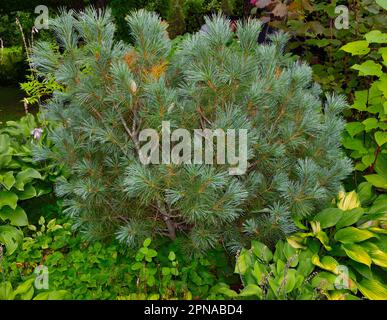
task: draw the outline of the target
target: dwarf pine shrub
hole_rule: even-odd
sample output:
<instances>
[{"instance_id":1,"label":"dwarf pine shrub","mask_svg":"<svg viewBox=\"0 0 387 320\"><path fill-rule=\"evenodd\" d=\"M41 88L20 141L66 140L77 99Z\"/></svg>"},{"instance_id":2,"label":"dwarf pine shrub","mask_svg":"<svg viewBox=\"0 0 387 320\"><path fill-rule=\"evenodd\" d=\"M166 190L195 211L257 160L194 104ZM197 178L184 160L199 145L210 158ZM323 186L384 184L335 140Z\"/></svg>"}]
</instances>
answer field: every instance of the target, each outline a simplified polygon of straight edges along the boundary
<instances>
[{"instance_id":1,"label":"dwarf pine shrub","mask_svg":"<svg viewBox=\"0 0 387 320\"><path fill-rule=\"evenodd\" d=\"M341 151L340 136L344 124L339 114L347 105L340 96L327 96L323 99L319 87L312 80L312 72L309 66L284 53L287 34L273 34L266 45L256 43L261 25L256 19L238 23L235 34L230 28L228 20L219 15L206 19L206 27L198 33L189 36L176 48L171 46L166 24L156 14L140 10L127 17L134 45L113 40L115 28L109 11L86 10L80 13L68 11L51 21L50 25L58 40L58 48L46 42L37 43L33 49L32 63L41 77L54 77L64 90L53 94L52 98L42 109L42 116L54 125L49 134L55 145L55 152L43 149L36 150L36 159L54 158L68 169L69 177L58 182L56 189L57 195L64 198L64 212L76 220L76 225L90 238L116 238L129 246L138 246L145 238L164 235L180 241L187 252L202 252L220 243L234 251L252 238L270 243L295 231L297 222L318 212L337 193L341 182L351 170L351 164ZM247 165L243 174L230 174L233 164L217 162L215 151L213 164L194 164L191 157L180 159L182 163L168 161L168 156L158 164L142 164L139 155L144 143L140 136L143 129L151 128L161 135L165 121L170 124L170 131L181 128L193 133L195 129L226 130L244 130L247 134ZM163 158L166 150L152 149L149 153ZM216 137L212 142L216 152L222 147ZM180 137L171 142L171 148L182 142ZM189 146L192 140L180 150L194 152ZM240 140L236 139L236 149L241 146Z\"/></svg>"}]
</instances>

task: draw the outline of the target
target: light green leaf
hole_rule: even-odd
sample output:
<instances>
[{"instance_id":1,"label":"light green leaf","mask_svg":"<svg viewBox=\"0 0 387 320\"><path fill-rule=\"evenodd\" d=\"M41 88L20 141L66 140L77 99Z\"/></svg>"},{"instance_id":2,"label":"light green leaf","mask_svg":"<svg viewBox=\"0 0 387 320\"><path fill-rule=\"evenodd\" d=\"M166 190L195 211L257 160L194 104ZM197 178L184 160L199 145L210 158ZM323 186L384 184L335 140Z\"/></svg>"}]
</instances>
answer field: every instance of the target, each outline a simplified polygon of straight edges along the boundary
<instances>
[{"instance_id":1,"label":"light green leaf","mask_svg":"<svg viewBox=\"0 0 387 320\"><path fill-rule=\"evenodd\" d=\"M14 192L6 191L0 191L0 209L4 207L4 206L8 206L12 208L12 209L16 209L17 205L18 197Z\"/></svg>"},{"instance_id":2,"label":"light green leaf","mask_svg":"<svg viewBox=\"0 0 387 320\"><path fill-rule=\"evenodd\" d=\"M387 177L377 174L372 174L370 175L365 175L364 178L374 186L378 188L380 188L387 189Z\"/></svg>"},{"instance_id":3,"label":"light green leaf","mask_svg":"<svg viewBox=\"0 0 387 320\"><path fill-rule=\"evenodd\" d=\"M32 185L33 184L28 184L24 187L24 191L20 191L17 193L19 200L23 200L30 199L36 196L37 195L36 190Z\"/></svg>"},{"instance_id":4,"label":"light green leaf","mask_svg":"<svg viewBox=\"0 0 387 320\"><path fill-rule=\"evenodd\" d=\"M4 174L5 175L0 176L0 181L3 186L8 190L10 190L15 183L16 180L15 179L13 175L13 171L9 171Z\"/></svg>"},{"instance_id":5,"label":"light green leaf","mask_svg":"<svg viewBox=\"0 0 387 320\"><path fill-rule=\"evenodd\" d=\"M16 181L15 186L18 190L23 191L24 189L24 185L30 182L34 179L42 179L42 178L39 172L36 170L32 168L28 168L18 173L16 177Z\"/></svg>"},{"instance_id":6,"label":"light green leaf","mask_svg":"<svg viewBox=\"0 0 387 320\"><path fill-rule=\"evenodd\" d=\"M353 55L363 55L369 53L370 51L369 45L367 41L361 40L359 41L357 41L351 42L341 47L340 50L350 53Z\"/></svg>"},{"instance_id":7,"label":"light green leaf","mask_svg":"<svg viewBox=\"0 0 387 320\"><path fill-rule=\"evenodd\" d=\"M365 249L360 246L360 245L355 244L351 244L347 243L349 244L343 244L342 247L346 253L348 257L352 259L353 260L366 265L369 267L371 266L372 260L371 258L365 250Z\"/></svg>"},{"instance_id":8,"label":"light green leaf","mask_svg":"<svg viewBox=\"0 0 387 320\"><path fill-rule=\"evenodd\" d=\"M349 243L360 242L376 236L371 232L366 230L362 230L354 227L347 227L345 228L340 230L336 232L335 237L334 235L335 240L339 241L343 243Z\"/></svg>"},{"instance_id":9,"label":"light green leaf","mask_svg":"<svg viewBox=\"0 0 387 320\"><path fill-rule=\"evenodd\" d=\"M380 77L383 74L381 65L371 60L367 60L360 65L356 64L351 67L352 69L357 70L359 71L359 75L362 76L376 76Z\"/></svg>"},{"instance_id":10,"label":"light green leaf","mask_svg":"<svg viewBox=\"0 0 387 320\"><path fill-rule=\"evenodd\" d=\"M345 129L346 127L347 132L349 133L351 137L353 137L357 134L363 131L364 131L365 127L362 123L358 122L349 122L351 123L347 123Z\"/></svg>"},{"instance_id":11,"label":"light green leaf","mask_svg":"<svg viewBox=\"0 0 387 320\"><path fill-rule=\"evenodd\" d=\"M376 3L380 6L385 10L387 10L387 0L376 0Z\"/></svg>"},{"instance_id":12,"label":"light green leaf","mask_svg":"<svg viewBox=\"0 0 387 320\"><path fill-rule=\"evenodd\" d=\"M368 43L387 43L387 34L385 33L383 33L379 30L373 30L364 35Z\"/></svg>"},{"instance_id":13,"label":"light green leaf","mask_svg":"<svg viewBox=\"0 0 387 320\"><path fill-rule=\"evenodd\" d=\"M151 243L151 239L150 238L146 238L143 243L143 247L147 248Z\"/></svg>"},{"instance_id":14,"label":"light green leaf","mask_svg":"<svg viewBox=\"0 0 387 320\"><path fill-rule=\"evenodd\" d=\"M376 280L374 279L372 280L368 279L364 279L358 283L358 287L361 293L366 297L371 300L387 300L387 290L385 286Z\"/></svg>"},{"instance_id":15,"label":"light green leaf","mask_svg":"<svg viewBox=\"0 0 387 320\"><path fill-rule=\"evenodd\" d=\"M28 219L26 214L24 210L19 206L17 206L15 210L12 209L8 207L5 207L0 210L0 217L3 221L10 220L11 225L18 226L24 226L28 225Z\"/></svg>"},{"instance_id":16,"label":"light green leaf","mask_svg":"<svg viewBox=\"0 0 387 320\"><path fill-rule=\"evenodd\" d=\"M323 256L320 261L320 259L318 255L316 254L311 258L311 262L322 269L329 271L335 274L338 274L337 268L339 265L339 264L333 257L327 256Z\"/></svg>"},{"instance_id":17,"label":"light green leaf","mask_svg":"<svg viewBox=\"0 0 387 320\"><path fill-rule=\"evenodd\" d=\"M7 254L10 255L15 251L18 246L18 244L22 242L23 238L23 233L18 229L12 226L6 225L2 225L4 226L0 226L0 243L4 244L6 246Z\"/></svg>"},{"instance_id":18,"label":"light green leaf","mask_svg":"<svg viewBox=\"0 0 387 320\"><path fill-rule=\"evenodd\" d=\"M0 282L0 300L14 300L14 295L15 297L11 283L8 281L2 282L4 281Z\"/></svg>"},{"instance_id":19,"label":"light green leaf","mask_svg":"<svg viewBox=\"0 0 387 320\"><path fill-rule=\"evenodd\" d=\"M234 272L241 275L244 275L248 269L252 267L252 259L248 250L244 249L242 249L238 258L237 258Z\"/></svg>"},{"instance_id":20,"label":"light green leaf","mask_svg":"<svg viewBox=\"0 0 387 320\"><path fill-rule=\"evenodd\" d=\"M260 242L256 241L252 241L252 245L251 248L253 252L258 258L267 263L268 263L272 260L273 256L273 255L269 248L265 245Z\"/></svg>"},{"instance_id":21,"label":"light green leaf","mask_svg":"<svg viewBox=\"0 0 387 320\"><path fill-rule=\"evenodd\" d=\"M176 256L174 252L172 251L171 251L168 256L168 258L170 261L174 261L176 258Z\"/></svg>"},{"instance_id":22,"label":"light green leaf","mask_svg":"<svg viewBox=\"0 0 387 320\"><path fill-rule=\"evenodd\" d=\"M385 143L387 142L387 132L377 131L374 136L375 136L375 139L378 145L381 146Z\"/></svg>"},{"instance_id":23,"label":"light green leaf","mask_svg":"<svg viewBox=\"0 0 387 320\"><path fill-rule=\"evenodd\" d=\"M258 298L262 298L262 289L258 286L254 284L248 284L239 294L239 296L245 297L248 296L257 296Z\"/></svg>"},{"instance_id":24,"label":"light green leaf","mask_svg":"<svg viewBox=\"0 0 387 320\"><path fill-rule=\"evenodd\" d=\"M362 123L364 126L366 132L369 132L370 130L378 128L379 124L378 120L375 118L367 118L367 119L362 122Z\"/></svg>"}]
</instances>

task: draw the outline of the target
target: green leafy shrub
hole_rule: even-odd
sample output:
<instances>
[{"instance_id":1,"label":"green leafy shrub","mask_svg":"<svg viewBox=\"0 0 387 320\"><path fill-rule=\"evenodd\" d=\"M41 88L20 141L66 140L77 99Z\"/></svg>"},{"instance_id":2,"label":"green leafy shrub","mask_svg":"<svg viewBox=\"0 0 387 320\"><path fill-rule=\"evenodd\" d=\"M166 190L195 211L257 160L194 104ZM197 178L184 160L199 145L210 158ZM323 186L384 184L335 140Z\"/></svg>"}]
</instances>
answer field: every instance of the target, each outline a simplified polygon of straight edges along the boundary
<instances>
[{"instance_id":1,"label":"green leafy shrub","mask_svg":"<svg viewBox=\"0 0 387 320\"><path fill-rule=\"evenodd\" d=\"M387 65L387 49L385 45L387 42L387 33L383 33L378 30L374 30L364 35L364 40L350 42L340 49L350 53L354 56L364 56L365 61L360 64L355 64L351 68L359 72L358 77L367 77L370 86L364 90L358 90L354 92L354 100L351 107L353 111L353 118L357 120L347 124L343 141L343 145L350 150L350 156L356 160L355 169L364 173L364 178L378 188L382 190L387 190L387 119L387 74L384 69Z\"/></svg>"},{"instance_id":2,"label":"green leafy shrub","mask_svg":"<svg viewBox=\"0 0 387 320\"><path fill-rule=\"evenodd\" d=\"M92 239L115 237L125 244L136 248L145 238L165 235L174 240L178 234L187 253L204 252L222 242L231 249L240 248L244 242L259 235L264 242L271 243L295 231L292 220L312 215L327 204L339 189L341 181L351 170L351 165L340 149L340 140L343 122L339 114L347 106L342 97L328 96L325 103L320 100L321 90L312 81L312 69L282 52L288 38L283 34L273 35L271 44L259 45L255 41L260 29L260 23L252 20L239 24L236 36L229 28L230 21L219 16L207 20L208 30L186 38L176 50L171 51L171 43L166 32L167 25L155 15L141 10L127 18L136 44L132 46L114 42L114 28L109 11L102 13L89 10L81 14L65 13L52 22L52 27L61 43L61 54L52 50L49 44L41 42L34 47L32 61L41 77L53 74L64 92L55 92L43 113L44 118L58 123L50 135L58 151L54 156L55 161L63 163L73 176L60 180L56 189L58 195L65 198L65 212L77 220L76 225ZM138 159L140 129L153 128L159 131L162 121L170 121L173 128L185 128L190 132L198 128L244 129L248 130L248 173L238 177L230 174L231 165L142 165ZM53 153L42 149L35 154L37 159L53 158Z\"/></svg>"},{"instance_id":3,"label":"green leafy shrub","mask_svg":"<svg viewBox=\"0 0 387 320\"><path fill-rule=\"evenodd\" d=\"M252 242L251 249L242 249L236 261L235 272L241 276L244 288L238 293L225 286L219 287L218 292L228 297L234 298L277 299L321 299L325 297L329 299L349 300L363 298L382 300L387 298L386 282L387 252L386 244L387 208L386 195L374 196L371 191L372 185L365 181L359 187L358 194L353 191L347 194L341 193L336 207L325 209L316 215L310 222L310 227L303 227L304 231L288 237L287 244L281 241L277 242L274 255L271 250L261 243L256 241ZM362 208L361 203L366 204L373 200L372 206Z\"/></svg>"},{"instance_id":4,"label":"green leafy shrub","mask_svg":"<svg viewBox=\"0 0 387 320\"><path fill-rule=\"evenodd\" d=\"M217 294L212 290L218 282L227 282L227 277L220 275L222 269L226 275L229 271L223 264L226 260L223 252L212 251L207 257L193 261L185 259L178 251L172 251L171 245L160 245L160 251L156 251L152 248L150 239L146 239L138 252L121 252L116 244L106 245L99 242L90 243L71 232L71 225L68 221L58 223L55 218L47 222L41 216L37 226L29 225L22 246L13 255L3 257L2 266L3 278L8 280L2 285L8 288L12 285L29 289L22 292L18 288L12 296L18 299L30 298L31 291L37 293L34 299L44 298L55 299L56 295L47 297L47 293L70 293L71 299L182 299L206 299L216 298ZM46 267L48 272L48 289L34 290L31 284L36 277L36 269L39 265ZM214 270L217 265L223 267ZM18 296L19 292L23 294Z\"/></svg>"},{"instance_id":5,"label":"green leafy shrub","mask_svg":"<svg viewBox=\"0 0 387 320\"><path fill-rule=\"evenodd\" d=\"M17 227L28 225L28 217L22 205L26 200L41 196L51 192L54 180L60 173L55 164L49 163L37 163L33 161L32 151L33 147L44 143L46 134L38 125L33 115L29 114L18 121L8 121L5 127L0 129L0 218L3 223L0 227L0 243L5 245L7 250L7 254L12 254L23 237L22 232Z\"/></svg>"}]
</instances>

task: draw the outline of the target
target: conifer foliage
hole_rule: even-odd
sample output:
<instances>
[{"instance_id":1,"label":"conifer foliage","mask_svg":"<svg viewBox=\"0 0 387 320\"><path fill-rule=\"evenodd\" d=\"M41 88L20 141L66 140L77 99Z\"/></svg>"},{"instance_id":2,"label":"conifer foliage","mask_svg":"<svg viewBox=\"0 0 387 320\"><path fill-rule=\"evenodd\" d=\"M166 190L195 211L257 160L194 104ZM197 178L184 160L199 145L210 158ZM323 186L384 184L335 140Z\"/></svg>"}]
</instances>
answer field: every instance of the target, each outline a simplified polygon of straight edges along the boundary
<instances>
[{"instance_id":1,"label":"conifer foliage","mask_svg":"<svg viewBox=\"0 0 387 320\"><path fill-rule=\"evenodd\" d=\"M80 13L66 11L49 23L59 42L57 49L45 42L36 43L31 61L41 77L53 76L65 89L54 93L42 112L43 116L56 124L50 131L50 137L55 144L56 152L40 149L35 151L36 160L54 158L67 168L70 177L60 180L55 191L64 199L65 213L74 218L77 226L90 238L118 238L122 243L135 247L146 238L161 235L180 241L187 252L203 252L220 243L234 251L253 238L270 243L297 230L294 223L319 211L340 188L340 183L351 170L351 165L340 149L340 135L344 124L339 114L347 105L342 97L328 96L322 101L320 88L312 82L311 68L283 51L288 37L283 33L274 34L264 46L257 43L261 23L254 20L239 22L235 33L230 29L228 20L220 15L206 19L206 30L188 37L177 48L172 48L167 32L168 26L155 14L140 10L127 17L134 45L114 41L115 28L109 11L86 10ZM200 128L248 129L248 168L244 175L229 175L229 165L160 164L143 165L139 160L139 131L147 127L160 130L162 121L170 121L172 128L184 128L190 131Z\"/></svg>"}]
</instances>

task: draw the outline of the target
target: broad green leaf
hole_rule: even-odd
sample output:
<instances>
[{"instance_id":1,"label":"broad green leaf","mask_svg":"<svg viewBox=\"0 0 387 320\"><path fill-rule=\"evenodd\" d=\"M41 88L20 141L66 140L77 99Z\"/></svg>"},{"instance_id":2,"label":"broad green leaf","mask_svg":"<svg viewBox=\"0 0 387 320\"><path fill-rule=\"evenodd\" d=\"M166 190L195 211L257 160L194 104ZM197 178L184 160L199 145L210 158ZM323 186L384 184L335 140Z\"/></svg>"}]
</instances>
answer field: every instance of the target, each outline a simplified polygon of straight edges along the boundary
<instances>
[{"instance_id":1,"label":"broad green leaf","mask_svg":"<svg viewBox=\"0 0 387 320\"><path fill-rule=\"evenodd\" d=\"M387 0L376 0L376 3L380 6L385 10L387 10Z\"/></svg>"},{"instance_id":2,"label":"broad green leaf","mask_svg":"<svg viewBox=\"0 0 387 320\"><path fill-rule=\"evenodd\" d=\"M16 209L17 205L18 197L14 192L6 191L0 191L0 209L4 207L4 206L8 206L13 209Z\"/></svg>"},{"instance_id":3,"label":"broad green leaf","mask_svg":"<svg viewBox=\"0 0 387 320\"><path fill-rule=\"evenodd\" d=\"M353 260L366 265L369 267L371 266L372 260L371 258L366 251L366 250L359 245L355 244L351 244L349 243L347 244L343 244L342 247L347 255L347 256Z\"/></svg>"},{"instance_id":4,"label":"broad green leaf","mask_svg":"<svg viewBox=\"0 0 387 320\"><path fill-rule=\"evenodd\" d=\"M344 211L340 209L336 208L327 208L320 212L315 216L313 220L315 221L319 221L322 229L331 227L335 225L342 217L344 213Z\"/></svg>"},{"instance_id":5,"label":"broad green leaf","mask_svg":"<svg viewBox=\"0 0 387 320\"><path fill-rule=\"evenodd\" d=\"M377 174L372 174L370 175L365 175L364 178L374 186L378 188L380 188L387 189L387 177Z\"/></svg>"},{"instance_id":6,"label":"broad green leaf","mask_svg":"<svg viewBox=\"0 0 387 320\"><path fill-rule=\"evenodd\" d=\"M374 129L378 128L379 124L378 119L374 118L367 118L367 119L362 122L362 123L364 126L366 132L368 132Z\"/></svg>"},{"instance_id":7,"label":"broad green leaf","mask_svg":"<svg viewBox=\"0 0 387 320\"><path fill-rule=\"evenodd\" d=\"M19 243L21 243L23 239L23 233L18 229L12 226L6 225L2 225L4 226L0 226L0 243L4 244L6 248L8 256L9 255L11 255L16 249Z\"/></svg>"},{"instance_id":8,"label":"broad green leaf","mask_svg":"<svg viewBox=\"0 0 387 320\"><path fill-rule=\"evenodd\" d=\"M225 295L226 297L233 298L237 297L239 295L233 290L229 289L229 287L225 285L216 290L217 293Z\"/></svg>"},{"instance_id":9,"label":"broad green leaf","mask_svg":"<svg viewBox=\"0 0 387 320\"><path fill-rule=\"evenodd\" d=\"M29 279L20 284L16 289L14 293L15 295L27 293L30 289L35 280L35 278L30 278L32 279Z\"/></svg>"},{"instance_id":10,"label":"broad green leaf","mask_svg":"<svg viewBox=\"0 0 387 320\"><path fill-rule=\"evenodd\" d=\"M2 282L4 281L0 282L0 300L14 300L14 296L15 296L11 283L8 281Z\"/></svg>"},{"instance_id":11,"label":"broad green leaf","mask_svg":"<svg viewBox=\"0 0 387 320\"><path fill-rule=\"evenodd\" d=\"M353 227L347 227L345 228L340 230L336 232L335 237L334 235L335 240L339 241L343 243L350 243L361 242L370 238L375 237L376 237L372 232L365 230L360 229Z\"/></svg>"},{"instance_id":12,"label":"broad green leaf","mask_svg":"<svg viewBox=\"0 0 387 320\"><path fill-rule=\"evenodd\" d=\"M351 123L347 123L345 128L350 135L352 137L353 137L357 134L363 131L364 131L365 127L362 123L358 122L349 122Z\"/></svg>"},{"instance_id":13,"label":"broad green leaf","mask_svg":"<svg viewBox=\"0 0 387 320\"><path fill-rule=\"evenodd\" d=\"M272 260L273 256L273 255L269 248L265 245L260 242L256 241L252 241L252 243L251 248L256 257L267 263L268 263Z\"/></svg>"},{"instance_id":14,"label":"broad green leaf","mask_svg":"<svg viewBox=\"0 0 387 320\"><path fill-rule=\"evenodd\" d=\"M374 136L375 136L375 139L378 145L381 146L385 143L387 142L387 132L377 131Z\"/></svg>"},{"instance_id":15,"label":"broad green leaf","mask_svg":"<svg viewBox=\"0 0 387 320\"><path fill-rule=\"evenodd\" d=\"M356 64L351 67L352 69L357 70L359 71L359 75L362 76L376 76L380 77L383 74L381 65L371 60L368 60L359 65L357 64Z\"/></svg>"},{"instance_id":16,"label":"broad green leaf","mask_svg":"<svg viewBox=\"0 0 387 320\"><path fill-rule=\"evenodd\" d=\"M5 208L0 209L0 218L4 221L8 219L9 221L10 219L10 224L16 226L24 226L28 225L28 219L26 214L24 210L19 206L17 206L15 210L12 209L8 207L3 207Z\"/></svg>"},{"instance_id":17,"label":"broad green leaf","mask_svg":"<svg viewBox=\"0 0 387 320\"><path fill-rule=\"evenodd\" d=\"M387 290L385 286L376 280L364 279L358 283L358 287L361 293L366 297L371 300L387 300Z\"/></svg>"},{"instance_id":18,"label":"broad green leaf","mask_svg":"<svg viewBox=\"0 0 387 320\"><path fill-rule=\"evenodd\" d=\"M375 160L375 154L373 153L369 154L368 154L362 157L362 162L367 168L373 164Z\"/></svg>"},{"instance_id":19,"label":"broad green leaf","mask_svg":"<svg viewBox=\"0 0 387 320\"><path fill-rule=\"evenodd\" d=\"M344 136L343 140L342 141L343 146L347 149L359 151L360 153L364 154L368 153L368 151L364 146L364 144L362 140L357 138L353 138L348 135L349 136Z\"/></svg>"},{"instance_id":20,"label":"broad green leaf","mask_svg":"<svg viewBox=\"0 0 387 320\"><path fill-rule=\"evenodd\" d=\"M362 217L364 213L364 209L362 208L357 208L347 211L345 211L341 218L336 225L336 229L340 229L354 224Z\"/></svg>"},{"instance_id":21,"label":"broad green leaf","mask_svg":"<svg viewBox=\"0 0 387 320\"><path fill-rule=\"evenodd\" d=\"M363 55L369 53L370 51L369 45L367 41L361 40L359 41L357 41L351 42L341 47L340 50L350 53L353 55Z\"/></svg>"},{"instance_id":22,"label":"broad green leaf","mask_svg":"<svg viewBox=\"0 0 387 320\"><path fill-rule=\"evenodd\" d=\"M33 300L63 300L68 299L72 296L71 295L67 290L58 290L56 291L52 291L39 293Z\"/></svg>"},{"instance_id":23,"label":"broad green leaf","mask_svg":"<svg viewBox=\"0 0 387 320\"><path fill-rule=\"evenodd\" d=\"M262 289L258 286L254 284L248 284L239 294L239 296L245 297L248 296L257 296L258 298L262 298Z\"/></svg>"},{"instance_id":24,"label":"broad green leaf","mask_svg":"<svg viewBox=\"0 0 387 320\"><path fill-rule=\"evenodd\" d=\"M15 179L13 175L13 171L9 171L4 174L5 175L0 176L0 181L3 186L8 190L10 190L15 183L16 180Z\"/></svg>"},{"instance_id":25,"label":"broad green leaf","mask_svg":"<svg viewBox=\"0 0 387 320\"><path fill-rule=\"evenodd\" d=\"M312 286L321 290L334 290L334 284L337 276L334 274L330 273L323 271L325 272L319 272L312 280Z\"/></svg>"},{"instance_id":26,"label":"broad green leaf","mask_svg":"<svg viewBox=\"0 0 387 320\"><path fill-rule=\"evenodd\" d=\"M21 191L24 190L24 185L30 182L34 179L42 179L42 177L38 171L32 168L28 168L22 171L17 174L16 179L15 187L19 190Z\"/></svg>"},{"instance_id":27,"label":"broad green leaf","mask_svg":"<svg viewBox=\"0 0 387 320\"><path fill-rule=\"evenodd\" d=\"M322 269L329 271L335 274L338 274L337 268L339 265L339 264L333 257L327 256L323 256L320 261L320 259L318 255L316 254L312 257L311 261L313 264L321 268Z\"/></svg>"},{"instance_id":28,"label":"broad green leaf","mask_svg":"<svg viewBox=\"0 0 387 320\"><path fill-rule=\"evenodd\" d=\"M323 245L326 250L329 251L332 249L329 245L329 238L325 232L323 231L319 231L316 235L315 234L316 238L320 240L320 241Z\"/></svg>"},{"instance_id":29,"label":"broad green leaf","mask_svg":"<svg viewBox=\"0 0 387 320\"><path fill-rule=\"evenodd\" d=\"M30 199L36 196L37 195L36 190L32 185L33 184L27 184L24 188L24 190L17 193L19 200L23 200Z\"/></svg>"},{"instance_id":30,"label":"broad green leaf","mask_svg":"<svg viewBox=\"0 0 387 320\"><path fill-rule=\"evenodd\" d=\"M368 43L387 43L387 34L385 33L383 33L379 30L373 30L364 35Z\"/></svg>"},{"instance_id":31,"label":"broad green leaf","mask_svg":"<svg viewBox=\"0 0 387 320\"><path fill-rule=\"evenodd\" d=\"M238 258L237 258L234 272L241 275L244 275L248 269L252 267L252 259L248 250L244 249L242 249Z\"/></svg>"},{"instance_id":32,"label":"broad green leaf","mask_svg":"<svg viewBox=\"0 0 387 320\"><path fill-rule=\"evenodd\" d=\"M384 268L387 268L387 253L382 251L376 244L368 242L365 243L361 245L363 246L370 256L374 264L378 265Z\"/></svg>"}]
</instances>

